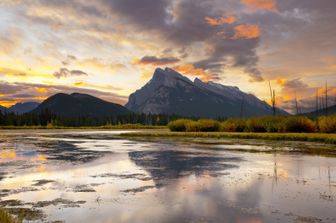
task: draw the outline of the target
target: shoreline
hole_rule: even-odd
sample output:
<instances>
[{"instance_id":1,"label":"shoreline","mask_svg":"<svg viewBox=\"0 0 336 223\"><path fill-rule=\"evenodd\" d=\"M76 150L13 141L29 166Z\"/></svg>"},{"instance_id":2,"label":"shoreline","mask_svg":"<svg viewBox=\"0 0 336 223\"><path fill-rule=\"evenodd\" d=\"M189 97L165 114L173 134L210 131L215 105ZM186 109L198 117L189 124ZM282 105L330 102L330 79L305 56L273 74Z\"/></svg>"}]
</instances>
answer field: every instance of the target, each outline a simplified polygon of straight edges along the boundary
<instances>
[{"instance_id":1,"label":"shoreline","mask_svg":"<svg viewBox=\"0 0 336 223\"><path fill-rule=\"evenodd\" d=\"M200 138L223 139L249 139L272 140L279 141L284 140L288 141L317 142L329 144L336 144L336 134L318 133L247 133L217 132L171 132L167 130L161 130L156 132L150 131L125 133L120 134L121 137L138 137L157 138L161 137L172 138Z\"/></svg>"},{"instance_id":2,"label":"shoreline","mask_svg":"<svg viewBox=\"0 0 336 223\"><path fill-rule=\"evenodd\" d=\"M58 127L36 126L0 126L0 132L4 131L47 130L99 130L103 131L114 130L138 130L133 132L127 132L118 134L119 137L151 138L189 138L228 139L244 139L267 140L281 141L282 140L288 141L309 142L314 142L330 144L336 145L336 133L268 133L246 132L172 132L165 126L153 126L131 125L120 125L118 126L76 127Z\"/></svg>"}]
</instances>

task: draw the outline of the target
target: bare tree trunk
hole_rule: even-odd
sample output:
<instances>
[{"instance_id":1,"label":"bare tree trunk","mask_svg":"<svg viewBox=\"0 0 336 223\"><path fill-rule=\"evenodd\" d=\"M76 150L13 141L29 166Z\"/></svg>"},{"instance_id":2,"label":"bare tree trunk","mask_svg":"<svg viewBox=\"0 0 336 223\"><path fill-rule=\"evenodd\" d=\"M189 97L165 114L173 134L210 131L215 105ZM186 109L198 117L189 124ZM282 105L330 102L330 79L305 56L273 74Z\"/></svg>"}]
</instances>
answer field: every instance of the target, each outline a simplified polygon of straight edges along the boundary
<instances>
[{"instance_id":1,"label":"bare tree trunk","mask_svg":"<svg viewBox=\"0 0 336 223\"><path fill-rule=\"evenodd\" d=\"M319 114L319 110L318 99L318 88L316 91L316 116L317 118Z\"/></svg>"},{"instance_id":2,"label":"bare tree trunk","mask_svg":"<svg viewBox=\"0 0 336 223\"><path fill-rule=\"evenodd\" d=\"M269 80L269 86L271 98L272 108L273 112L273 116L275 116L276 112L275 101L276 103L275 99L276 101L275 96L275 91L274 89L272 90L271 84Z\"/></svg>"},{"instance_id":3,"label":"bare tree trunk","mask_svg":"<svg viewBox=\"0 0 336 223\"><path fill-rule=\"evenodd\" d=\"M296 93L295 91L295 103L296 111L296 115L300 114L299 113L298 105Z\"/></svg>"},{"instance_id":4,"label":"bare tree trunk","mask_svg":"<svg viewBox=\"0 0 336 223\"><path fill-rule=\"evenodd\" d=\"M325 94L325 113L327 117L328 113L328 93L327 80L326 82L326 86L324 87L326 87L325 91L326 89Z\"/></svg>"}]
</instances>

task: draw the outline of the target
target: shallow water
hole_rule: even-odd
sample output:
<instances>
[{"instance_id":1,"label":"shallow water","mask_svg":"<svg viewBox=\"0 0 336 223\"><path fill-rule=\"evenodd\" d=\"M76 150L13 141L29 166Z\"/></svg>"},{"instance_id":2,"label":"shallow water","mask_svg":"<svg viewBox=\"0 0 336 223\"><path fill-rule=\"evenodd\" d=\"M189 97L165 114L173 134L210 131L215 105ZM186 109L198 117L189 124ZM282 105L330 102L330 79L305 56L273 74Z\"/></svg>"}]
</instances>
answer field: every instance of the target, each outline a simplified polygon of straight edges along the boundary
<instances>
[{"instance_id":1,"label":"shallow water","mask_svg":"<svg viewBox=\"0 0 336 223\"><path fill-rule=\"evenodd\" d=\"M252 145L246 140L227 140L216 143L181 142L174 140L147 141L143 140L139 141L118 138L119 131L70 131L51 130L47 131L16 131L0 132L0 205L9 208L25 208L42 211L42 215L37 217L27 217L25 222L51 222L55 221L91 223L128 222L220 222L247 223L272 222L336 222L336 157L311 156L300 152L300 147L321 147L325 145L315 144L290 143L286 145L259 141Z\"/></svg>"}]
</instances>

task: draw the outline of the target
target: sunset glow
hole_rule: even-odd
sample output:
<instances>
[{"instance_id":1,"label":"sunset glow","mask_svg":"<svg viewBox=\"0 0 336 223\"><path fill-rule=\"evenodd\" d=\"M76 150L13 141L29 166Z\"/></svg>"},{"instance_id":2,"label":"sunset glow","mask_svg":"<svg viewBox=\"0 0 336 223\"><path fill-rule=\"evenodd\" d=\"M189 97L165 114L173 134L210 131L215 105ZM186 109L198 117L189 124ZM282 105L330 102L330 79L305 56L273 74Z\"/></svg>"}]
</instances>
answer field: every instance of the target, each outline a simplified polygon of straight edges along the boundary
<instances>
[{"instance_id":1,"label":"sunset glow","mask_svg":"<svg viewBox=\"0 0 336 223\"><path fill-rule=\"evenodd\" d=\"M327 80L330 97L336 97L336 57L335 0L326 0L322 5L315 0L294 1L262 0L221 1L211 0L176 0L140 1L136 0L60 1L38 0L27 1L19 0L5 0L0 2L0 105L8 107L18 102L36 101L40 102L50 96L59 92L70 93L77 92L90 94L112 102L123 104L127 102L129 94L142 87L150 79L156 67L170 67L186 75L192 80L197 77L205 81L213 81L228 85L238 86L241 90L254 94L261 99L270 101L268 83L271 82L278 98L277 105L291 112L295 95L304 103L310 103L317 90L321 96Z\"/></svg>"}]
</instances>

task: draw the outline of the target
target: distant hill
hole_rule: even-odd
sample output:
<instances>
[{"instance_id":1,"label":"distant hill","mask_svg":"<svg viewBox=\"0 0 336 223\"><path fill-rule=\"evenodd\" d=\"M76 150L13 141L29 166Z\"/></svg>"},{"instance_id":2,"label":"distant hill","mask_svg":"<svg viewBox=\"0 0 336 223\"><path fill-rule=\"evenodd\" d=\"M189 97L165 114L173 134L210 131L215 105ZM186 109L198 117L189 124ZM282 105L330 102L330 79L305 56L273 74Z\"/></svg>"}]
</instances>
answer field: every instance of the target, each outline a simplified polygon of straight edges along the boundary
<instances>
[{"instance_id":1,"label":"distant hill","mask_svg":"<svg viewBox=\"0 0 336 223\"><path fill-rule=\"evenodd\" d=\"M266 102L262 101L253 95L240 91L238 87L232 86L228 86L212 82L205 83L196 78L193 82L186 77L175 71L169 68L163 69L158 68L149 82L139 90L129 96L129 100L126 107L130 110L137 113L168 114L175 114L189 117L193 116L198 117L207 117L211 118L222 117L238 117L242 114L243 117L259 116L272 114L272 108ZM289 113L279 109L276 113L285 115Z\"/></svg>"},{"instance_id":2,"label":"distant hill","mask_svg":"<svg viewBox=\"0 0 336 223\"><path fill-rule=\"evenodd\" d=\"M335 115L336 113L336 105L332 105L334 106L328 107L327 112L328 115ZM307 113L302 114L302 115L314 117L317 115L317 112L315 111ZM326 115L326 111L324 110L319 110L318 113L319 116L323 116Z\"/></svg>"},{"instance_id":3,"label":"distant hill","mask_svg":"<svg viewBox=\"0 0 336 223\"><path fill-rule=\"evenodd\" d=\"M69 94L60 93L50 97L43 102L35 109L31 112L36 114L41 112L47 110L51 113L64 117L69 117L88 116L97 118L110 117L121 115L130 114L131 112L126 108L121 105L105 101L90 95L77 93Z\"/></svg>"},{"instance_id":4,"label":"distant hill","mask_svg":"<svg viewBox=\"0 0 336 223\"><path fill-rule=\"evenodd\" d=\"M39 103L35 102L27 102L23 103L18 103L14 105L7 109L7 112L11 113L20 114L28 113L30 112L39 106Z\"/></svg>"}]
</instances>

